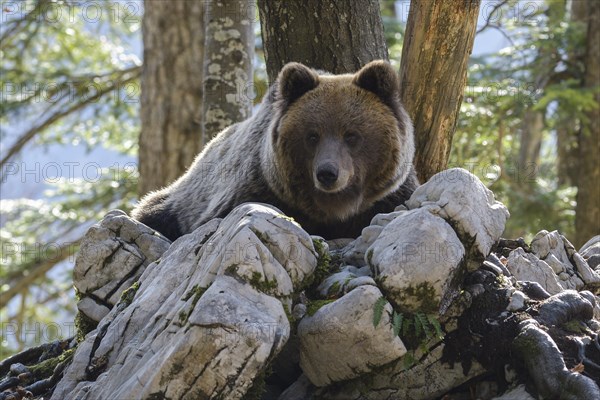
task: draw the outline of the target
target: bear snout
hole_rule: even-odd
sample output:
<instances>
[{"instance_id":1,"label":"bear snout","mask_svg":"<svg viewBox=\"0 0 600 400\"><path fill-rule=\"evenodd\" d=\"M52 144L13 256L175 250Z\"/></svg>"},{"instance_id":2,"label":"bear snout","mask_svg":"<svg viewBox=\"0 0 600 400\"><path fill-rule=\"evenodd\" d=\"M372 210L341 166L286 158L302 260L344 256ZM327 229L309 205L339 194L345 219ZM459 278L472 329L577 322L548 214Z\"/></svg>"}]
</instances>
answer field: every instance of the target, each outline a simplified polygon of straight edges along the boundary
<instances>
[{"instance_id":1,"label":"bear snout","mask_svg":"<svg viewBox=\"0 0 600 400\"><path fill-rule=\"evenodd\" d=\"M331 193L335 193L344 190L349 183L352 173L334 161L328 160L317 165L314 171L313 176L315 187L322 192Z\"/></svg>"},{"instance_id":2,"label":"bear snout","mask_svg":"<svg viewBox=\"0 0 600 400\"><path fill-rule=\"evenodd\" d=\"M329 189L333 187L338 178L339 172L337 165L331 163L327 163L322 165L317 168L317 179L324 187Z\"/></svg>"}]
</instances>

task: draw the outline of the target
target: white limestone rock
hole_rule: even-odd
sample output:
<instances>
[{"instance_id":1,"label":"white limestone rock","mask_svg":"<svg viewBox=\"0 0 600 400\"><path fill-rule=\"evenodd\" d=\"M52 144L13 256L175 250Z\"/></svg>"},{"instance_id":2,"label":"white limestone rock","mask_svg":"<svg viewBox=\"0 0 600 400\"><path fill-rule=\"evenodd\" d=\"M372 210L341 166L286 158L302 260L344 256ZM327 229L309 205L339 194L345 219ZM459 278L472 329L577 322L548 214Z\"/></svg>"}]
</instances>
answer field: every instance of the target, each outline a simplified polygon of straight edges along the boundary
<instances>
[{"instance_id":1,"label":"white limestone rock","mask_svg":"<svg viewBox=\"0 0 600 400\"><path fill-rule=\"evenodd\" d=\"M257 376L277 355L289 338L290 327L283 304L288 303L287 293L312 273L317 261L311 238L294 223L271 207L258 204L245 204L237 208L225 219L211 221L173 243L159 261L148 265L138 280L139 289L132 300L118 303L101 321L97 329L89 333L76 350L71 364L54 392L52 399L68 399L89 400L103 398L152 398L160 395L166 398L218 398L239 399L245 394ZM107 251L105 260L97 259L102 264L113 260ZM236 261L239 268L229 268ZM113 266L104 270L114 271Z\"/></svg>"},{"instance_id":2,"label":"white limestone rock","mask_svg":"<svg viewBox=\"0 0 600 400\"><path fill-rule=\"evenodd\" d=\"M510 253L507 262L506 266L513 276L520 281L530 281L539 283L546 291L552 295L561 292L563 288L558 277L550 266L546 262L541 260L532 253L527 253L521 248L517 248Z\"/></svg>"},{"instance_id":3,"label":"white limestone rock","mask_svg":"<svg viewBox=\"0 0 600 400\"><path fill-rule=\"evenodd\" d=\"M328 297L344 294L358 286L367 285L377 286L371 275L370 270L368 266L360 268L352 266L345 266L340 272L330 275L318 286L317 291L322 298L330 298Z\"/></svg>"},{"instance_id":4,"label":"white limestone rock","mask_svg":"<svg viewBox=\"0 0 600 400\"><path fill-rule=\"evenodd\" d=\"M594 270L598 273L600 273L600 235L596 235L583 245L579 251L581 255L587 262L590 268Z\"/></svg>"},{"instance_id":5,"label":"white limestone rock","mask_svg":"<svg viewBox=\"0 0 600 400\"><path fill-rule=\"evenodd\" d=\"M303 318L298 327L298 334L300 341L300 364L305 375L315 386L325 386L332 383L357 377L401 357L406 353L406 349L399 337L394 334L391 322L392 307L389 303L385 304L381 319L375 328L374 323L374 313L375 303L383 296L377 287L367 285L358 287L339 299L318 309L314 315Z\"/></svg>"},{"instance_id":6,"label":"white limestone rock","mask_svg":"<svg viewBox=\"0 0 600 400\"><path fill-rule=\"evenodd\" d=\"M600 287L600 274L591 268L582 255L577 252L572 244L562 235L557 231L550 232L543 230L536 235L532 241L531 246L532 251L542 260L546 261L560 275L562 274L562 286L566 289L572 289L581 290L585 287L590 288Z\"/></svg>"},{"instance_id":7,"label":"white limestone rock","mask_svg":"<svg viewBox=\"0 0 600 400\"><path fill-rule=\"evenodd\" d=\"M442 303L446 304L458 289L452 286L452 281L460 271L459 267L465 255L465 249L453 229L446 221L424 209L417 209L407 212L403 212L385 226L377 239L369 248L365 257L373 272L373 276L387 297L404 311L438 312Z\"/></svg>"},{"instance_id":8,"label":"white limestone rock","mask_svg":"<svg viewBox=\"0 0 600 400\"><path fill-rule=\"evenodd\" d=\"M473 244L468 250L476 258L469 263L470 270L478 268L481 262L489 253L494 243L500 238L509 215L507 208L501 203L495 200L494 195L476 176L461 168L454 168L439 173L431 177L429 181L417 188L411 197L406 203L409 209L424 208L450 222L455 229L465 245L474 240Z\"/></svg>"},{"instance_id":9,"label":"white limestone rock","mask_svg":"<svg viewBox=\"0 0 600 400\"><path fill-rule=\"evenodd\" d=\"M141 275L147 266L158 259L170 246L170 241L146 226L130 218L123 212L119 210L113 210L107 214L101 222L91 227L83 238L77 257L73 274L74 285L82 299L78 307L80 311L93 320L98 321L119 301L121 293L133 284Z\"/></svg>"},{"instance_id":10,"label":"white limestone rock","mask_svg":"<svg viewBox=\"0 0 600 400\"><path fill-rule=\"evenodd\" d=\"M349 244L341 251L343 261L351 265L355 265L361 267L366 266L365 257L367 250L379 236L385 226L394 219L406 212L405 208L402 206L403 210L397 210L391 213L384 213L375 215L369 225L363 229L360 236L355 240Z\"/></svg>"},{"instance_id":11,"label":"white limestone rock","mask_svg":"<svg viewBox=\"0 0 600 400\"><path fill-rule=\"evenodd\" d=\"M529 299L524 293L518 290L515 290L512 294L508 305L507 308L508 311L514 312L522 310L525 308L526 303Z\"/></svg>"}]
</instances>

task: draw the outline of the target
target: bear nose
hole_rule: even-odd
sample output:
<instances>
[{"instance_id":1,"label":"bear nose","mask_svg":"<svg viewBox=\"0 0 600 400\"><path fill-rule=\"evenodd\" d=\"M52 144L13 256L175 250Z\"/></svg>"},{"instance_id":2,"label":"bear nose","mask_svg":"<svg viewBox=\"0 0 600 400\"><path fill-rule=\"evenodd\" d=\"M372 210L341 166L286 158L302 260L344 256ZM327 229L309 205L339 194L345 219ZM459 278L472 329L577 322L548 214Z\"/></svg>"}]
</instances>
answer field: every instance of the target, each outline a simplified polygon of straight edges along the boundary
<instances>
[{"instance_id":1,"label":"bear nose","mask_svg":"<svg viewBox=\"0 0 600 400\"><path fill-rule=\"evenodd\" d=\"M338 178L338 168L333 164L329 163L318 167L317 174L317 178L321 184L327 187L331 186L335 183Z\"/></svg>"}]
</instances>

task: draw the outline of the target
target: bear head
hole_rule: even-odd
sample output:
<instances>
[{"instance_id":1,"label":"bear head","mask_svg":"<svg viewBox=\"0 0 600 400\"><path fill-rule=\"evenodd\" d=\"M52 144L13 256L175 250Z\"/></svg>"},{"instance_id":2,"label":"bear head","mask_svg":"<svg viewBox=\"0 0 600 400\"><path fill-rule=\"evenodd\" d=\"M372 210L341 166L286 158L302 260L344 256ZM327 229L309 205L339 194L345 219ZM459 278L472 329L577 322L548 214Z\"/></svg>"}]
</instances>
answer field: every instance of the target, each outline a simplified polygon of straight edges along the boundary
<instances>
[{"instance_id":1,"label":"bear head","mask_svg":"<svg viewBox=\"0 0 600 400\"><path fill-rule=\"evenodd\" d=\"M399 77L389 63L382 61L372 61L355 74L339 75L321 74L299 63L289 63L281 71L278 78L274 103L275 117L270 125L269 153L273 158L271 171L277 183L273 189L286 201L297 206L303 213L323 222L343 221L369 208L378 200L395 191L403 184L411 170L414 152L412 124L399 99Z\"/></svg>"}]
</instances>

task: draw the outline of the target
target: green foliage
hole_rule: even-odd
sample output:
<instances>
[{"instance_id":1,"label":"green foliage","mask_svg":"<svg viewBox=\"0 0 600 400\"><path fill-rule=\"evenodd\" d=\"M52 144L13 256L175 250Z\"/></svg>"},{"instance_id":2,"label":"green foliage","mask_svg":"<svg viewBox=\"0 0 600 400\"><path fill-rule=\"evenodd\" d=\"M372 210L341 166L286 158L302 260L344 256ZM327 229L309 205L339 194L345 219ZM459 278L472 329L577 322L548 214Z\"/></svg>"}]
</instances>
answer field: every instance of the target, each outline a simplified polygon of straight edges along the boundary
<instances>
[{"instance_id":1,"label":"green foliage","mask_svg":"<svg viewBox=\"0 0 600 400\"><path fill-rule=\"evenodd\" d=\"M591 91L582 87L583 65L582 54L585 50L586 24L574 20L567 10L568 2L549 1L526 4L510 0L500 8L492 19L492 24L502 31L510 44L497 54L489 54L471 58L466 89L450 157L450 165L466 168L479 177L509 209L511 214L504 233L505 237L524 237L530 240L540 229L558 229L569 238L574 234L575 183L570 176L565 176L565 167L560 167L577 161L576 145L580 127L587 122L585 113L598 108ZM542 114L541 143L539 152L534 159L523 162L520 152L523 136L532 128L525 123L526 116L534 111Z\"/></svg>"},{"instance_id":2,"label":"green foliage","mask_svg":"<svg viewBox=\"0 0 600 400\"><path fill-rule=\"evenodd\" d=\"M398 336L399 335L402 328L403 321L404 317L402 313L397 313L394 309L393 313L392 322L394 336Z\"/></svg>"},{"instance_id":3,"label":"green foliage","mask_svg":"<svg viewBox=\"0 0 600 400\"><path fill-rule=\"evenodd\" d=\"M385 305L388 304L387 300L382 296L375 302L373 312L373 323L374 327L377 327L382 317Z\"/></svg>"},{"instance_id":4,"label":"green foliage","mask_svg":"<svg viewBox=\"0 0 600 400\"><path fill-rule=\"evenodd\" d=\"M308 304L307 305L307 314L308 316L312 316L322 307L336 300L337 299L329 299L325 300L309 300Z\"/></svg>"},{"instance_id":5,"label":"green foliage","mask_svg":"<svg viewBox=\"0 0 600 400\"><path fill-rule=\"evenodd\" d=\"M93 164L86 177L76 173L54 178L27 175L18 179L8 180L10 169L17 165L31 171L36 161L26 152L33 147L38 155L40 147L82 145L89 150L101 146L130 157L135 155L139 130L139 78L141 62L134 53L141 40L141 3L97 2L91 6L85 2L57 2L46 0L23 1L3 4L3 21L0 33L0 73L2 80L0 115L2 150L0 157L0 174L2 189L17 182L46 189L43 199L32 198L4 199L0 202L2 254L0 258L0 307L4 322L19 327L13 336L2 338L3 356L25 347L51 339L43 335L26 334L34 325L42 332L57 325L60 338L73 334L74 327L63 321L73 321L74 311L71 270L80 239L85 230L112 208L129 210L135 199L137 188L137 170L134 164L105 167ZM67 146L57 165L74 161Z\"/></svg>"}]
</instances>

